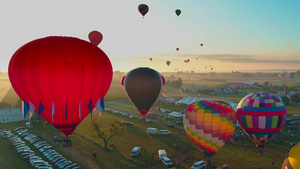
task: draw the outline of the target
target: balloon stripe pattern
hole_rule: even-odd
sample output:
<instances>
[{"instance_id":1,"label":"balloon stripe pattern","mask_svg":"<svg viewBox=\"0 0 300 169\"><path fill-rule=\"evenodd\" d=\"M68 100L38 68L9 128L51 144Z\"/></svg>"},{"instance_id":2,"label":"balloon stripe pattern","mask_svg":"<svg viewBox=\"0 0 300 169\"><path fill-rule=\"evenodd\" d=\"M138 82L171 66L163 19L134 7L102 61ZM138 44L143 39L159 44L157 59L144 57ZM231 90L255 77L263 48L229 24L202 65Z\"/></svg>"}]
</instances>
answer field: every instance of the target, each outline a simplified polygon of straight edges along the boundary
<instances>
[{"instance_id":1,"label":"balloon stripe pattern","mask_svg":"<svg viewBox=\"0 0 300 169\"><path fill-rule=\"evenodd\" d=\"M243 129L250 138L254 141L257 146L262 147L277 134L278 131L282 128L285 121L286 115L286 108L280 98L272 94L265 92L254 92L244 97L239 103L237 109L238 119Z\"/></svg>"},{"instance_id":2,"label":"balloon stripe pattern","mask_svg":"<svg viewBox=\"0 0 300 169\"><path fill-rule=\"evenodd\" d=\"M139 12L144 16L146 15L149 9L149 7L145 4L140 4L138 7Z\"/></svg>"},{"instance_id":3,"label":"balloon stripe pattern","mask_svg":"<svg viewBox=\"0 0 300 169\"><path fill-rule=\"evenodd\" d=\"M222 101L203 100L201 101L196 101L189 105L184 114L183 120L184 128L187 134L195 144L203 150L205 155L210 158L221 148L224 146L225 142L229 140L235 130L235 126L237 119L235 111L229 104Z\"/></svg>"}]
</instances>

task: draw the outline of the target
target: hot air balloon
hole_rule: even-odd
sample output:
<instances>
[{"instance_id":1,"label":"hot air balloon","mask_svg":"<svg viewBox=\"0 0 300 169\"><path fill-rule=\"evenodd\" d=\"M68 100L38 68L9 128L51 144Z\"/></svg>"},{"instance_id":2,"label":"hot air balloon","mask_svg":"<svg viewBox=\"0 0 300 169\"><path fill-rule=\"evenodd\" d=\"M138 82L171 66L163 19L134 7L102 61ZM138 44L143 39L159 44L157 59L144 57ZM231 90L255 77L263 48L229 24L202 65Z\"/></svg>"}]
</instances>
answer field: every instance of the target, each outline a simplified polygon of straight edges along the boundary
<instances>
[{"instance_id":1,"label":"hot air balloon","mask_svg":"<svg viewBox=\"0 0 300 169\"><path fill-rule=\"evenodd\" d=\"M288 156L284 161L282 165L281 169L296 169L300 168L300 142L294 146L290 151Z\"/></svg>"},{"instance_id":2,"label":"hot air balloon","mask_svg":"<svg viewBox=\"0 0 300 169\"><path fill-rule=\"evenodd\" d=\"M181 15L181 10L180 9L176 9L175 12L178 17L179 17L180 13Z\"/></svg>"},{"instance_id":3,"label":"hot air balloon","mask_svg":"<svg viewBox=\"0 0 300 169\"><path fill-rule=\"evenodd\" d=\"M184 128L187 134L194 143L203 150L204 154L209 158L210 158L224 146L225 142L229 140L235 130L235 126L237 119L235 111L228 103L221 101L205 100L200 101L192 102L184 112L183 121Z\"/></svg>"},{"instance_id":4,"label":"hot air balloon","mask_svg":"<svg viewBox=\"0 0 300 169\"><path fill-rule=\"evenodd\" d=\"M88 36L89 39L91 43L97 46L100 44L103 38L102 34L100 32L96 31L93 31L89 33Z\"/></svg>"},{"instance_id":5,"label":"hot air balloon","mask_svg":"<svg viewBox=\"0 0 300 169\"><path fill-rule=\"evenodd\" d=\"M150 68L142 67L134 69L127 73L127 75L122 78L122 82L123 88L128 97L128 98L137 108L140 113L144 116L146 115L151 108L154 103L158 98L162 92L163 90L163 86L165 83L165 79L161 76L159 72Z\"/></svg>"},{"instance_id":6,"label":"hot air balloon","mask_svg":"<svg viewBox=\"0 0 300 169\"><path fill-rule=\"evenodd\" d=\"M170 61L166 61L166 64L169 66L171 62Z\"/></svg>"},{"instance_id":7,"label":"hot air balloon","mask_svg":"<svg viewBox=\"0 0 300 169\"><path fill-rule=\"evenodd\" d=\"M138 7L138 9L141 14L142 16L143 14L143 17L146 15L149 9L149 7L145 4L140 4Z\"/></svg>"},{"instance_id":8,"label":"hot air balloon","mask_svg":"<svg viewBox=\"0 0 300 169\"><path fill-rule=\"evenodd\" d=\"M95 107L99 108L102 101L110 86L112 79L112 66L110 61L106 54L98 47L86 41L77 38L69 37L64 37L52 36L31 41L21 47L15 52L10 61L8 70L9 78L13 88L24 103L24 117L29 110L34 111L43 118L66 135L70 135L74 131L77 126Z\"/></svg>"},{"instance_id":9,"label":"hot air balloon","mask_svg":"<svg viewBox=\"0 0 300 169\"><path fill-rule=\"evenodd\" d=\"M270 93L264 92L253 92L244 97L239 103L237 107L237 113L239 122L242 128L245 132L253 141L257 147L262 148L268 143L268 141L275 137L275 136L282 128L285 121L287 111L285 106L280 98Z\"/></svg>"},{"instance_id":10,"label":"hot air balloon","mask_svg":"<svg viewBox=\"0 0 300 169\"><path fill-rule=\"evenodd\" d=\"M200 44L200 46L203 46L203 44Z\"/></svg>"},{"instance_id":11,"label":"hot air balloon","mask_svg":"<svg viewBox=\"0 0 300 169\"><path fill-rule=\"evenodd\" d=\"M177 52L179 49L180 48L176 48Z\"/></svg>"},{"instance_id":12,"label":"hot air balloon","mask_svg":"<svg viewBox=\"0 0 300 169\"><path fill-rule=\"evenodd\" d=\"M150 58L150 61L152 61L152 58Z\"/></svg>"}]
</instances>

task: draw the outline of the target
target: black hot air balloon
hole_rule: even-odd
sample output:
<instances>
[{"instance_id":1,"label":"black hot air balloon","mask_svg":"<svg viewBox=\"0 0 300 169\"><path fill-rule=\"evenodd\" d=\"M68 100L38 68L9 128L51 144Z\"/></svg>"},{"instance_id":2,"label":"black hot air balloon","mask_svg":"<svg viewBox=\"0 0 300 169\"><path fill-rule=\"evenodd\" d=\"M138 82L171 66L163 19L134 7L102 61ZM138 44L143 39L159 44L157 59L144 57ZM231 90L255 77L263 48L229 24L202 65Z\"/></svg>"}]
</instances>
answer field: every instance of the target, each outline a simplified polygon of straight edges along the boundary
<instances>
[{"instance_id":1,"label":"black hot air balloon","mask_svg":"<svg viewBox=\"0 0 300 169\"><path fill-rule=\"evenodd\" d=\"M122 82L123 88L129 99L137 108L140 113L144 116L146 115L154 103L160 95L162 92L165 81L163 77L159 72L150 68L145 67L142 67L134 69L127 73L127 75L123 77Z\"/></svg>"}]
</instances>

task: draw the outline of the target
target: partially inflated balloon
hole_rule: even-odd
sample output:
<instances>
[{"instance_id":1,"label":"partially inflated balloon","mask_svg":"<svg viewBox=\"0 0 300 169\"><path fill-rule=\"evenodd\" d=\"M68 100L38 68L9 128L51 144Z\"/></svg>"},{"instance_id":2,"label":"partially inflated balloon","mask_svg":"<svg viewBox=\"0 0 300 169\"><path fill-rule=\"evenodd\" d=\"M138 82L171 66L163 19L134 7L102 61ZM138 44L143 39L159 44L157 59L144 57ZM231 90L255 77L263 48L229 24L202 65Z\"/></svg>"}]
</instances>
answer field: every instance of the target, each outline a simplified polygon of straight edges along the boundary
<instances>
[{"instance_id":1,"label":"partially inflated balloon","mask_svg":"<svg viewBox=\"0 0 300 169\"><path fill-rule=\"evenodd\" d=\"M270 140L275 137L275 136L282 128L285 121L287 111L285 106L280 98L270 93L264 92L253 92L244 97L239 103L237 107L237 111L238 119L240 123L242 128L246 133L253 141L257 146L263 148L268 142Z\"/></svg>"},{"instance_id":2,"label":"partially inflated balloon","mask_svg":"<svg viewBox=\"0 0 300 169\"><path fill-rule=\"evenodd\" d=\"M178 10L175 10L176 15L179 16L181 14L181 10L180 9L176 9Z\"/></svg>"},{"instance_id":3,"label":"partially inflated balloon","mask_svg":"<svg viewBox=\"0 0 300 169\"><path fill-rule=\"evenodd\" d=\"M300 143L299 143L293 147L290 151L288 156L284 161L282 165L281 169L299 169L300 167Z\"/></svg>"},{"instance_id":4,"label":"partially inflated balloon","mask_svg":"<svg viewBox=\"0 0 300 169\"><path fill-rule=\"evenodd\" d=\"M146 115L154 103L158 98L162 92L165 81L163 77L160 74L160 73L155 70L149 68L141 67L142 68L137 68L130 71L127 75L123 77L122 82L123 88L129 99L137 108L138 110L143 116Z\"/></svg>"},{"instance_id":5,"label":"partially inflated balloon","mask_svg":"<svg viewBox=\"0 0 300 169\"><path fill-rule=\"evenodd\" d=\"M59 37L53 36L34 40L24 45L15 52L10 61L8 73L11 84L18 95L24 102L24 111L25 115L29 111L35 112L63 133L69 135L74 131L76 127L96 106L105 95L109 88L112 80L112 67L109 59L105 53L99 48L88 42L77 38L69 37Z\"/></svg>"},{"instance_id":6,"label":"partially inflated balloon","mask_svg":"<svg viewBox=\"0 0 300 169\"><path fill-rule=\"evenodd\" d=\"M92 44L96 45L96 46L100 44L103 38L102 34L99 32L97 31L93 31L89 33L88 36L89 39Z\"/></svg>"},{"instance_id":7,"label":"partially inflated balloon","mask_svg":"<svg viewBox=\"0 0 300 169\"><path fill-rule=\"evenodd\" d=\"M147 13L149 9L149 7L145 4L140 4L138 7L138 9L141 14L141 15L145 16Z\"/></svg>"},{"instance_id":8,"label":"partially inflated balloon","mask_svg":"<svg viewBox=\"0 0 300 169\"><path fill-rule=\"evenodd\" d=\"M203 101L198 101L194 102L188 106L184 113L183 122L184 128L187 134L193 142L203 150L205 155L210 158L224 146L225 142L229 140L235 130L235 126L237 119L235 111L229 104L222 101L201 100Z\"/></svg>"}]
</instances>

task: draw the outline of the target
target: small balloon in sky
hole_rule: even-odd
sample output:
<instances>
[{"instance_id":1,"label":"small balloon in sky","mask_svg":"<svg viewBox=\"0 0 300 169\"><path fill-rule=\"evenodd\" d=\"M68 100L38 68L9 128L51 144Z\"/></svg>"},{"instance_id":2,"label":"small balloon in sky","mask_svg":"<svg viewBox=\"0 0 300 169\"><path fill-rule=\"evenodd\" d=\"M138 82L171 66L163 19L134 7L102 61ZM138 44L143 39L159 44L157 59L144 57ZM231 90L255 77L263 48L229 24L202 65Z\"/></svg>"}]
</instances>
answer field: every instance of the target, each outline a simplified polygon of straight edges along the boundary
<instances>
[{"instance_id":1,"label":"small balloon in sky","mask_svg":"<svg viewBox=\"0 0 300 169\"><path fill-rule=\"evenodd\" d=\"M169 66L171 62L170 61L166 61L166 64Z\"/></svg>"},{"instance_id":2,"label":"small balloon in sky","mask_svg":"<svg viewBox=\"0 0 300 169\"><path fill-rule=\"evenodd\" d=\"M88 36L89 39L91 43L97 46L100 44L103 38L103 36L100 32L96 31L93 31L89 33Z\"/></svg>"},{"instance_id":3,"label":"small balloon in sky","mask_svg":"<svg viewBox=\"0 0 300 169\"><path fill-rule=\"evenodd\" d=\"M152 61L152 58L150 58L150 61Z\"/></svg>"},{"instance_id":4,"label":"small balloon in sky","mask_svg":"<svg viewBox=\"0 0 300 169\"><path fill-rule=\"evenodd\" d=\"M149 7L145 4L140 4L138 7L138 9L141 14L142 16L143 14L143 17L146 15L149 10Z\"/></svg>"},{"instance_id":5,"label":"small balloon in sky","mask_svg":"<svg viewBox=\"0 0 300 169\"><path fill-rule=\"evenodd\" d=\"M181 10L180 9L176 9L175 12L178 17L179 17L180 13L181 15Z\"/></svg>"},{"instance_id":6,"label":"small balloon in sky","mask_svg":"<svg viewBox=\"0 0 300 169\"><path fill-rule=\"evenodd\" d=\"M179 51L179 48L176 48L177 51Z\"/></svg>"},{"instance_id":7,"label":"small balloon in sky","mask_svg":"<svg viewBox=\"0 0 300 169\"><path fill-rule=\"evenodd\" d=\"M203 46L202 42L200 45L201 46Z\"/></svg>"}]
</instances>

